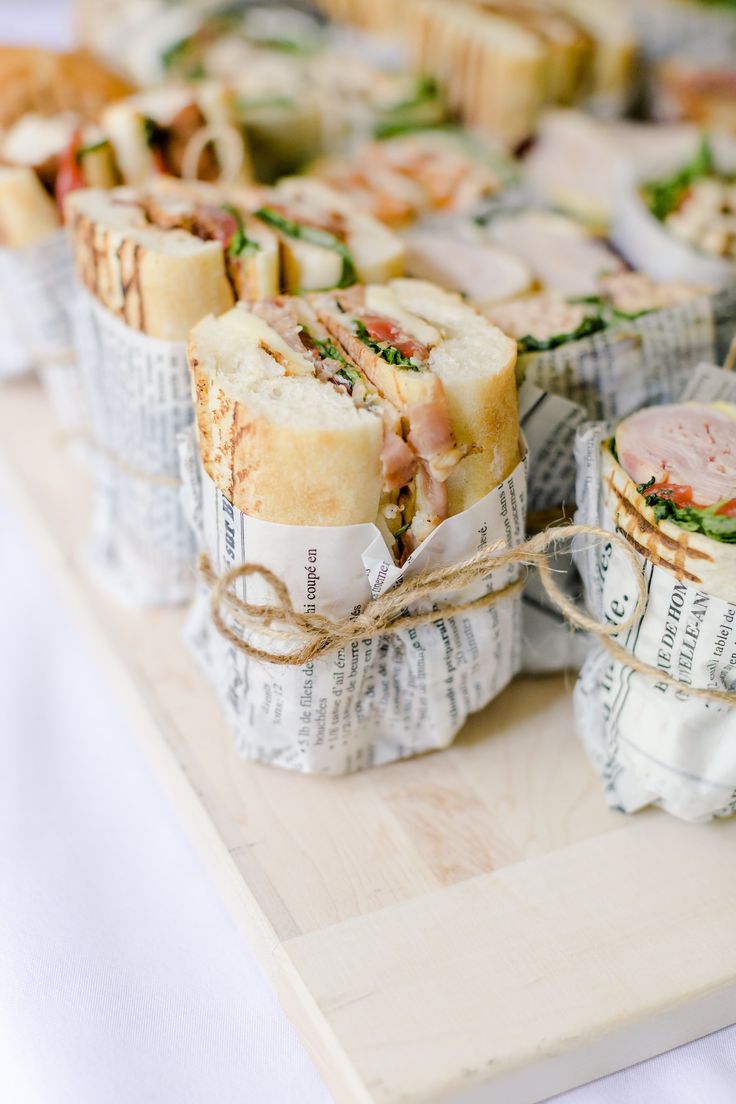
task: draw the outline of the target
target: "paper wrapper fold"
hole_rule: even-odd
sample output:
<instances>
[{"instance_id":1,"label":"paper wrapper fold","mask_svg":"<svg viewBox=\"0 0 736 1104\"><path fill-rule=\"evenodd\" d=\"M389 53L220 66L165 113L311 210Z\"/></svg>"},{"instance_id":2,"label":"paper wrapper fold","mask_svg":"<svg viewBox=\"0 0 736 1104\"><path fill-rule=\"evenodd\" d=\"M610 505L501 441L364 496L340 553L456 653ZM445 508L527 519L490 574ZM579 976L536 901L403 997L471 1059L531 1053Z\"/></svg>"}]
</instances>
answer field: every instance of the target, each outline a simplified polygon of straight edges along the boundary
<instances>
[{"instance_id":1,"label":"paper wrapper fold","mask_svg":"<svg viewBox=\"0 0 736 1104\"><path fill-rule=\"evenodd\" d=\"M669 686L614 659L600 644L593 644L581 671L574 695L576 729L604 785L609 805L630 813L652 803L685 820L703 820L736 812L736 707L687 694L689 686L736 692L736 607L682 582L666 569L644 560L648 602L643 618L617 640L634 656L682 682L682 689ZM598 543L577 547L576 556L591 611L602 619L619 623L629 614L636 597L629 567L618 549ZM601 446L610 434L610 428L599 424L582 429L575 444L578 466L578 522L615 528L606 504L601 469ZM703 401L736 400L736 375L702 367L684 397Z\"/></svg>"},{"instance_id":2,"label":"paper wrapper fold","mask_svg":"<svg viewBox=\"0 0 736 1104\"><path fill-rule=\"evenodd\" d=\"M71 354L71 341L69 325L69 308L73 290L73 265L66 233L61 229L38 244L20 249L0 248L0 325L3 337L0 359L0 379L22 375L49 362L69 361Z\"/></svg>"},{"instance_id":3,"label":"paper wrapper fold","mask_svg":"<svg viewBox=\"0 0 736 1104\"><path fill-rule=\"evenodd\" d=\"M209 674L241 755L301 772L339 774L385 763L449 745L469 715L483 707L507 685L520 666L520 610L518 597L505 598L491 606L454 617L438 616L431 624L356 642L301 667L279 666L250 659L213 629L209 609L209 590L200 591L189 619L188 640ZM188 511L216 574L244 561L264 565L284 580L296 610L340 617L356 611L405 576L455 562L500 539L512 547L523 542L526 501L526 461L522 461L508 478L469 510L442 523L400 569L393 563L382 536L373 524L338 527L282 526L243 515L222 495L202 469L193 434L179 439ZM467 600L504 586L514 580L516 568L503 568L459 594L443 595L443 601ZM257 578L248 577L247 602L259 604L272 598ZM236 582L236 596L246 600L246 580ZM253 642L273 649L272 639L253 637ZM229 626L238 632L237 622L226 614Z\"/></svg>"},{"instance_id":4,"label":"paper wrapper fold","mask_svg":"<svg viewBox=\"0 0 736 1104\"><path fill-rule=\"evenodd\" d=\"M161 341L130 329L97 302L87 291L81 289L76 297L74 327L87 423L85 434L94 487L94 513L88 560L98 583L119 600L134 606L175 604L187 600L193 592L195 543L181 503L181 485L178 472L177 435L193 421L193 404L184 342Z\"/></svg>"}]
</instances>

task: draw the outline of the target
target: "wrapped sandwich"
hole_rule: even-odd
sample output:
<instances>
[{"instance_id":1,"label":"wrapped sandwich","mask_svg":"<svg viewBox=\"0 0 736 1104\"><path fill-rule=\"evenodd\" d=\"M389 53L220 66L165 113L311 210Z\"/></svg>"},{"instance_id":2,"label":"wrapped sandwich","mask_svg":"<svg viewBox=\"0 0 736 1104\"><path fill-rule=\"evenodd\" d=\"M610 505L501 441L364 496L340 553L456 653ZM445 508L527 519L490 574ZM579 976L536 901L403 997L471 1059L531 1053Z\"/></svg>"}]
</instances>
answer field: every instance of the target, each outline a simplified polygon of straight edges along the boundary
<instances>
[{"instance_id":1,"label":"wrapped sandwich","mask_svg":"<svg viewBox=\"0 0 736 1104\"><path fill-rule=\"evenodd\" d=\"M629 813L652 802L688 820L736 812L736 684L733 661L736 608L736 405L716 396L736 397L732 376L713 369L704 373L691 390L700 396L695 401L642 409L619 424L611 437L600 425L586 430L578 439L580 520L621 533L642 556L648 591L647 607L640 621L618 639L625 651L612 654L597 644L584 664L575 695L577 729L606 785L609 802ZM619 552L590 546L578 554L590 606L601 616L616 622L627 616L634 591ZM696 696L696 689L714 696Z\"/></svg>"},{"instance_id":2,"label":"wrapped sandwich","mask_svg":"<svg viewBox=\"0 0 736 1104\"><path fill-rule=\"evenodd\" d=\"M245 305L196 325L189 341L189 360L197 394L197 431L203 472L189 469L202 543L216 574L246 559L267 567L284 580L299 611L345 615L418 570L447 565L498 539L515 545L523 539L524 468L520 458L514 370L515 344L458 298L424 282L399 279L387 284ZM448 744L469 712L482 706L510 678L518 662L518 604L510 598L496 606L379 639L361 641L344 650L289 669L251 660L212 629L206 599L194 617L191 634L207 664L243 754L301 770L341 772ZM514 575L496 571L486 585L498 590ZM248 602L258 594L258 582L248 581ZM315 708L303 708L306 694Z\"/></svg>"},{"instance_id":3,"label":"wrapped sandwich","mask_svg":"<svg viewBox=\"0 0 736 1104\"><path fill-rule=\"evenodd\" d=\"M91 189L72 193L66 207L78 277L84 289L79 296L75 329L88 423L96 497L91 559L96 576L108 590L134 605L183 601L192 586L193 543L179 503L176 435L191 423L192 408L184 342L188 329L206 314L228 310L238 298L271 295L278 291L279 257L277 238L262 224L208 188L179 186L173 190Z\"/></svg>"},{"instance_id":4,"label":"wrapped sandwich","mask_svg":"<svg viewBox=\"0 0 736 1104\"><path fill-rule=\"evenodd\" d=\"M0 367L0 377L40 368L63 425L69 421L66 399L72 389L68 312L71 266L69 250L61 228L63 198L72 189L90 186L110 187L117 182L116 169L110 146L94 120L104 103L131 90L127 84L83 51L62 55L41 49L5 46L0 49L0 119L3 129L0 139L0 307L4 336Z\"/></svg>"},{"instance_id":5,"label":"wrapped sandwich","mask_svg":"<svg viewBox=\"0 0 736 1104\"><path fill-rule=\"evenodd\" d=\"M428 214L439 213L449 214L471 211L502 189L512 176L511 164L486 142L462 132L447 130L422 130L368 143L349 155L324 159L313 166L311 172L348 195L365 210L390 226L402 226Z\"/></svg>"},{"instance_id":6,"label":"wrapped sandwich","mask_svg":"<svg viewBox=\"0 0 736 1104\"><path fill-rule=\"evenodd\" d=\"M319 185L317 199L309 199L285 181L283 190L228 188L161 177L144 189L87 190L73 193L66 204L78 277L85 290L80 296L77 325L99 494L92 561L106 586L137 604L182 601L191 586L193 548L178 496L176 437L193 419L184 341L190 329L206 315L224 313L238 300L269 299L284 289L303 286L324 289L354 281L364 272L382 279L401 271L402 246L387 229L366 216L354 215L346 202Z\"/></svg>"},{"instance_id":7,"label":"wrapped sandwich","mask_svg":"<svg viewBox=\"0 0 736 1104\"><path fill-rule=\"evenodd\" d=\"M6 338L0 363L0 375L13 374L67 360L70 343L67 314L71 269L68 247L62 229L62 200L71 190L95 184L107 188L116 183L116 170L110 147L97 126L83 123L80 115L70 112L52 116L27 114L18 119L0 138L0 277L2 281L2 308Z\"/></svg>"}]
</instances>

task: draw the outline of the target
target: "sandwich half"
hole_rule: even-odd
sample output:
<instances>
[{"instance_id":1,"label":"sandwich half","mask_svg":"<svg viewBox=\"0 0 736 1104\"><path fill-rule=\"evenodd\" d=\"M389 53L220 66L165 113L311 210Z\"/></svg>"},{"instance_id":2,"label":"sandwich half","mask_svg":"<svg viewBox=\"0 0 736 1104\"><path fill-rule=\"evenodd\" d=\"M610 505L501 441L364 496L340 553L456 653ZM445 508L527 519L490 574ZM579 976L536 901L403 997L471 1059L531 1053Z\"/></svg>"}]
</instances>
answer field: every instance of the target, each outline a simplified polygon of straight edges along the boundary
<instances>
[{"instance_id":1,"label":"sandwich half","mask_svg":"<svg viewBox=\"0 0 736 1104\"><path fill-rule=\"evenodd\" d=\"M680 581L730 603L736 603L736 405L718 402L673 404L642 409L618 424L614 438L603 445L604 499L618 529L649 561L668 570Z\"/></svg>"},{"instance_id":2,"label":"sandwich half","mask_svg":"<svg viewBox=\"0 0 736 1104\"><path fill-rule=\"evenodd\" d=\"M352 201L318 180L294 177L284 179L272 189L264 189L258 206L254 212L256 218L276 232L281 244L282 270L282 290L292 293L350 286L357 282L383 282L404 272L405 250L400 238L376 219L360 211Z\"/></svg>"},{"instance_id":3,"label":"sandwich half","mask_svg":"<svg viewBox=\"0 0 736 1104\"><path fill-rule=\"evenodd\" d=\"M457 297L425 282L399 279L384 287L372 285L303 297L284 297L236 308L219 318L204 319L190 334L189 360L197 396L197 424L204 467L222 492L245 514L285 524L314 525L377 524L399 563L444 519L471 506L511 473L519 459L519 431L514 372L515 344Z\"/></svg>"},{"instance_id":4,"label":"sandwich half","mask_svg":"<svg viewBox=\"0 0 736 1104\"><path fill-rule=\"evenodd\" d=\"M279 280L279 258L277 237L259 222L217 192L195 187L190 190L181 185L174 192L118 188L108 192L95 189L74 192L68 197L66 207L77 271L83 283L99 301L132 328L165 340L184 340L190 328L205 315L225 311L239 298L257 298L277 293Z\"/></svg>"}]
</instances>

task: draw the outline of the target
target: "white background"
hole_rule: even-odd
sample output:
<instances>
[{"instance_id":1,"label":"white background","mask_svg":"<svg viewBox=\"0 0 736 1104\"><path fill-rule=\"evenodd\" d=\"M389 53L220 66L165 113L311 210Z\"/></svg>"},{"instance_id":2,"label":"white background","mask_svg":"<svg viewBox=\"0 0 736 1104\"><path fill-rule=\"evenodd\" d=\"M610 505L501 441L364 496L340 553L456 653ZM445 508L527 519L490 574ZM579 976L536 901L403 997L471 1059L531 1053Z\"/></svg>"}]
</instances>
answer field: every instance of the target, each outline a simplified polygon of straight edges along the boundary
<instances>
[{"instance_id":1,"label":"white background","mask_svg":"<svg viewBox=\"0 0 736 1104\"><path fill-rule=\"evenodd\" d=\"M18 524L0 498L0 964L0 1102L10 1104L325 1104L329 1097L151 775L92 656L59 601ZM728 1030L558 1098L567 1104L730 1104L736 1100L736 1029ZM0 0L0 39L71 42L65 3Z\"/></svg>"}]
</instances>

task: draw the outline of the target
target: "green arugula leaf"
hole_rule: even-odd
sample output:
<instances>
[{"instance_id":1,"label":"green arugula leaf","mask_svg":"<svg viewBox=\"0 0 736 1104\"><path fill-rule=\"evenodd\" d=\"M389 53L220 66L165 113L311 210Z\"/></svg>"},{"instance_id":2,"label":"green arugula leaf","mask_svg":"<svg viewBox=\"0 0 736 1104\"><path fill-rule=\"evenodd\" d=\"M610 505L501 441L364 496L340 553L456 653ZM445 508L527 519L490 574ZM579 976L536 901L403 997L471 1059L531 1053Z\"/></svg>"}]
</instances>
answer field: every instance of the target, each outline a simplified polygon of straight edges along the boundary
<instances>
[{"instance_id":1,"label":"green arugula leaf","mask_svg":"<svg viewBox=\"0 0 736 1104\"><path fill-rule=\"evenodd\" d=\"M354 386L360 382L360 377L357 371L349 367L345 367L338 370L335 375L349 383L351 392Z\"/></svg>"},{"instance_id":2,"label":"green arugula leaf","mask_svg":"<svg viewBox=\"0 0 736 1104\"><path fill-rule=\"evenodd\" d=\"M417 372L421 372L421 367L410 358L401 353L397 348L385 342L379 342L370 336L363 322L355 317L354 322L356 336L364 345L383 359L389 364Z\"/></svg>"},{"instance_id":3,"label":"green arugula leaf","mask_svg":"<svg viewBox=\"0 0 736 1104\"><path fill-rule=\"evenodd\" d=\"M239 211L234 207L230 205L223 205L223 209L233 216L237 224L237 228L227 248L228 255L232 257L240 257L251 256L261 250L261 244L246 235L243 219Z\"/></svg>"},{"instance_id":4,"label":"green arugula leaf","mask_svg":"<svg viewBox=\"0 0 736 1104\"><path fill-rule=\"evenodd\" d=\"M351 253L347 245L334 235L318 228L302 224L287 218L272 208L265 206L255 211L255 217L290 237L328 249L338 254L342 261L342 269L337 288L346 288L357 282L357 273Z\"/></svg>"},{"instance_id":5,"label":"green arugula leaf","mask_svg":"<svg viewBox=\"0 0 736 1104\"><path fill-rule=\"evenodd\" d=\"M315 347L323 358L336 361L347 367L348 362L340 350L328 339L319 340L310 335ZM356 376L353 382L357 382L358 378L357 373L352 373Z\"/></svg>"},{"instance_id":6,"label":"green arugula leaf","mask_svg":"<svg viewBox=\"0 0 736 1104\"><path fill-rule=\"evenodd\" d=\"M75 156L78 163L82 161L84 157L91 153L98 151L107 146L109 146L109 139L104 138L96 142L80 147L77 151Z\"/></svg>"},{"instance_id":7,"label":"green arugula leaf","mask_svg":"<svg viewBox=\"0 0 736 1104\"><path fill-rule=\"evenodd\" d=\"M716 513L724 502L720 502L708 507L682 506L674 502L670 496L660 493L647 493L648 489L654 485L656 479L652 477L648 482L637 485L637 491L644 496L646 502L653 510L655 520L660 521L666 519L689 532L698 532L712 539L726 543L736 543L736 518Z\"/></svg>"},{"instance_id":8,"label":"green arugula leaf","mask_svg":"<svg viewBox=\"0 0 736 1104\"><path fill-rule=\"evenodd\" d=\"M688 190L696 180L712 175L716 170L712 148L708 136L704 134L697 151L691 161L676 171L671 177L646 183L642 188L642 194L645 202L656 218L662 221L679 206Z\"/></svg>"},{"instance_id":9,"label":"green arugula leaf","mask_svg":"<svg viewBox=\"0 0 736 1104\"><path fill-rule=\"evenodd\" d=\"M572 342L599 332L607 327L606 319L600 314L593 314L585 317L579 325L572 332L559 334L543 339L538 339L531 335L524 335L516 342L520 353L552 350L568 342Z\"/></svg>"},{"instance_id":10,"label":"green arugula leaf","mask_svg":"<svg viewBox=\"0 0 736 1104\"><path fill-rule=\"evenodd\" d=\"M174 42L161 53L160 59L164 68L167 72L179 64L186 55L189 50L192 43L192 36L187 36Z\"/></svg>"}]
</instances>

